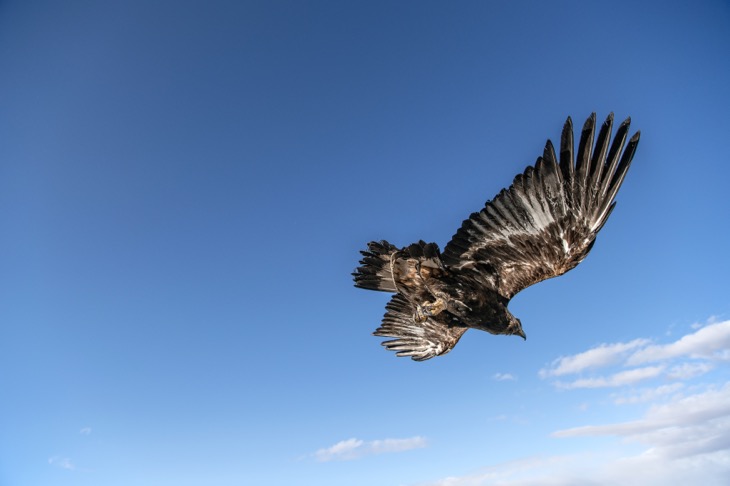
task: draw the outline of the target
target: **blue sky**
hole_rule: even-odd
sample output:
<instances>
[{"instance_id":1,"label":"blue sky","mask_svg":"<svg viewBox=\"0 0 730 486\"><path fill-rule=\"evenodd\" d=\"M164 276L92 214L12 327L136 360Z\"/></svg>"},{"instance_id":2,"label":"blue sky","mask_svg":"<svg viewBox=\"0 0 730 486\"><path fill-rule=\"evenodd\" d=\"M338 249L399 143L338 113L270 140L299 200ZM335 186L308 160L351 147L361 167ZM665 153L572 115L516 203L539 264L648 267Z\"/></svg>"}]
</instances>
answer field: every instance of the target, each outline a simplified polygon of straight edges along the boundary
<instances>
[{"instance_id":1,"label":"blue sky","mask_svg":"<svg viewBox=\"0 0 730 486\"><path fill-rule=\"evenodd\" d=\"M730 124L730 9L726 2L331 2L11 1L0 5L0 485L415 485L720 484L730 473L730 322L727 185ZM395 358L370 334L379 324L388 296L353 288L350 276L367 241L385 238L400 246L422 239L445 245L461 223L540 155L547 137L555 141L568 114L579 124L592 112L631 118L643 137L614 212L587 260L569 274L525 290L509 306L521 320L529 340L470 331L449 355L421 363Z\"/></svg>"}]
</instances>

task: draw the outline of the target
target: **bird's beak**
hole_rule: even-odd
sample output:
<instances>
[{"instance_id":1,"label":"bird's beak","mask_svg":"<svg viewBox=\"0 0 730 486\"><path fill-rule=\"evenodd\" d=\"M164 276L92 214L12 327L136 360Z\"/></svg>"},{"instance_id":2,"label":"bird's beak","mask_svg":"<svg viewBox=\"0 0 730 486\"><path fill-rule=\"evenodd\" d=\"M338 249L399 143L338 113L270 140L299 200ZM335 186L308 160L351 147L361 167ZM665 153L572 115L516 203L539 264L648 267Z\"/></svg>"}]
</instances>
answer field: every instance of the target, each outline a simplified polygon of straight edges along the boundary
<instances>
[{"instance_id":1,"label":"bird's beak","mask_svg":"<svg viewBox=\"0 0 730 486\"><path fill-rule=\"evenodd\" d=\"M523 338L523 340L526 340L526 335L522 329L520 329L514 334Z\"/></svg>"}]
</instances>

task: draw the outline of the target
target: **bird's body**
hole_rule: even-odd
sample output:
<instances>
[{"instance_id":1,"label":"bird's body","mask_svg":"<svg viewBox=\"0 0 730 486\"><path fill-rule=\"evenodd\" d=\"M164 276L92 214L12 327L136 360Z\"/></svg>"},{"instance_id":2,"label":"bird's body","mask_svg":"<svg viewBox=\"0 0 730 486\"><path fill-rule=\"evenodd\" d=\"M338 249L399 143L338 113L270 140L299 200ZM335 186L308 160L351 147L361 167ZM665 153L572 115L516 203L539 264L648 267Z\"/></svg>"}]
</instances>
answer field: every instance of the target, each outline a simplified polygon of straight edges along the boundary
<instances>
[{"instance_id":1,"label":"bird's body","mask_svg":"<svg viewBox=\"0 0 730 486\"><path fill-rule=\"evenodd\" d=\"M610 115L601 128L594 147L595 119L594 113L584 124L577 153L574 159L572 122L569 117L562 132L559 160L549 139L542 157L516 177L509 189L504 189L480 211L474 213L465 221L442 252L436 244L420 241L404 248L398 248L385 241L370 243L353 275L356 287L396 293L389 303L381 325L373 334L395 338L382 344L399 355L421 361L449 352L469 327L497 334L517 335L525 338L520 321L511 314L507 307L511 298L522 289L545 279L561 275L578 265L592 248L596 235L605 223L615 204L614 199L629 167L639 139L638 131L624 149L630 121L626 120L620 125L609 147L614 116Z\"/></svg>"}]
</instances>

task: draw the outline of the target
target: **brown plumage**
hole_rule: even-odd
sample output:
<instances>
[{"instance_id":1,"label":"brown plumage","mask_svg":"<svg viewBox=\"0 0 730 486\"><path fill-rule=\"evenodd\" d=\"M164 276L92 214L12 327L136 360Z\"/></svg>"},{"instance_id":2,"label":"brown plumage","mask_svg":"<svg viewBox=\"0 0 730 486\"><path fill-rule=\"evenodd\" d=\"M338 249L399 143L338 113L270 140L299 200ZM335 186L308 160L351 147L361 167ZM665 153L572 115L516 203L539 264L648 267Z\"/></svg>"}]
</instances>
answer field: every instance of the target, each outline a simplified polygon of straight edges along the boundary
<instances>
[{"instance_id":1,"label":"brown plumage","mask_svg":"<svg viewBox=\"0 0 730 486\"><path fill-rule=\"evenodd\" d=\"M575 158L572 121L569 117L562 131L559 160L549 139L542 157L515 178L509 189L504 189L480 211L474 213L464 222L442 252L435 243L420 242L400 249L385 241L370 243L353 275L356 287L396 293L388 304L381 326L373 334L395 338L383 343L386 348L419 361L449 352L469 327L497 334L525 336L520 321L507 310L510 299L522 289L546 279L561 275L575 267L585 258L615 205L615 197L626 175L638 144L640 133L633 134L625 148L630 118L619 126L611 144L613 114L609 115L601 127L594 145L596 119L593 113L584 124Z\"/></svg>"}]
</instances>

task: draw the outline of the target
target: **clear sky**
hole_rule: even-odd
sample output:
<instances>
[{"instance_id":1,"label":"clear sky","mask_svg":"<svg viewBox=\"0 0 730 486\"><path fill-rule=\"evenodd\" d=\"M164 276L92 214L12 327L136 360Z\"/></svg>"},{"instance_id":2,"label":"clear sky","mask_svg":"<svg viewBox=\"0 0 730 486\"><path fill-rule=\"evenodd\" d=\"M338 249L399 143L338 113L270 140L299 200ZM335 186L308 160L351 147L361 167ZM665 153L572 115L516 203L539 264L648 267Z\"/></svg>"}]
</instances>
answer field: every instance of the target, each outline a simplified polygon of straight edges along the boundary
<instances>
[{"instance_id":1,"label":"clear sky","mask_svg":"<svg viewBox=\"0 0 730 486\"><path fill-rule=\"evenodd\" d=\"M0 484L9 486L488 485L721 484L730 474L730 300L729 296L730 7L726 1L666 2L559 2L47 1L1 1L0 5ZM565 276L533 286L513 299L510 309L522 322L529 340L470 331L450 354L420 364L393 356L370 334L380 323L388 295L353 288L350 276L367 241L384 238L400 246L422 239L445 246L461 222L540 155L547 137L556 141L569 114L579 126L593 110L601 120L611 111L643 132L641 142L614 212L586 261Z\"/></svg>"}]
</instances>

